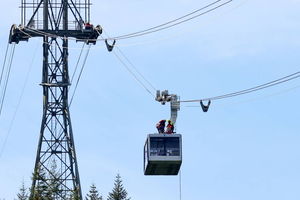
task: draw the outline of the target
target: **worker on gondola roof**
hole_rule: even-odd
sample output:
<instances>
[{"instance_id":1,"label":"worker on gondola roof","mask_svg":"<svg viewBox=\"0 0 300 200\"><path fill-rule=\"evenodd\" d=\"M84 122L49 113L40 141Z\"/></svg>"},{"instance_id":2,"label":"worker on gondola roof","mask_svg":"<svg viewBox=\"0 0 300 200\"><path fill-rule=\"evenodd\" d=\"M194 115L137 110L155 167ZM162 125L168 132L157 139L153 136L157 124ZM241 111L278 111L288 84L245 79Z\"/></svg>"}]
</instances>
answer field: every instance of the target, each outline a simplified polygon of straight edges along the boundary
<instances>
[{"instance_id":1,"label":"worker on gondola roof","mask_svg":"<svg viewBox=\"0 0 300 200\"><path fill-rule=\"evenodd\" d=\"M166 120L160 120L156 125L156 127L158 131L158 133L163 134L165 130L165 126Z\"/></svg>"},{"instance_id":2,"label":"worker on gondola roof","mask_svg":"<svg viewBox=\"0 0 300 200\"><path fill-rule=\"evenodd\" d=\"M170 120L168 120L168 123L166 127L166 133L169 134L173 134L174 132L174 125L172 121Z\"/></svg>"}]
</instances>

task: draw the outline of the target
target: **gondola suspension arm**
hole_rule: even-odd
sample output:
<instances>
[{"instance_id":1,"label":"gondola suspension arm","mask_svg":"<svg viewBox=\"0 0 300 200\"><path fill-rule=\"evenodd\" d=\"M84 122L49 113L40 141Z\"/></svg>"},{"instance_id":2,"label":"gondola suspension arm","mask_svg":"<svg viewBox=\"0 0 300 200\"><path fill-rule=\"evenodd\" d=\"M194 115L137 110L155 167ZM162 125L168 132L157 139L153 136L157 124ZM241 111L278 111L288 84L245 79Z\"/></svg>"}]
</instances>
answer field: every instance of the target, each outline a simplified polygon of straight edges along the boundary
<instances>
[{"instance_id":1,"label":"gondola suspension arm","mask_svg":"<svg viewBox=\"0 0 300 200\"><path fill-rule=\"evenodd\" d=\"M166 102L170 102L171 114L171 115L170 119L174 126L176 126L175 125L177 118L177 114L180 109L180 105L179 96L178 96L174 94L169 94L167 89L163 91L157 90L156 95L156 96L155 100L159 102L163 105L167 104L166 103Z\"/></svg>"}]
</instances>

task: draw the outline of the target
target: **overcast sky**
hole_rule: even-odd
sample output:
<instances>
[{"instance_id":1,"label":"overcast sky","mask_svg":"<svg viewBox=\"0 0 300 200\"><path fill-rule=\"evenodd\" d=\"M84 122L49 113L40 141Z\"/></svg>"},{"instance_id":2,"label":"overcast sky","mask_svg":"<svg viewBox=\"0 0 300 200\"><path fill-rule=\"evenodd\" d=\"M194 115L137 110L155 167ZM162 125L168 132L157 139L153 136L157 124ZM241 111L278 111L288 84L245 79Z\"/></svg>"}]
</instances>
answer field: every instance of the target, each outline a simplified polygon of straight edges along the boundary
<instances>
[{"instance_id":1,"label":"overcast sky","mask_svg":"<svg viewBox=\"0 0 300 200\"><path fill-rule=\"evenodd\" d=\"M206 15L178 26L142 37L118 41L117 44L140 72L158 89L168 89L171 93L178 94L182 100L210 97L248 88L294 73L300 69L299 53L300 43L300 0L234 0L232 3ZM213 102L208 113L203 113L197 104L181 104L176 131L183 135L182 190L182 200L300 200L300 150L299 95L300 81L295 80L288 83L255 93ZM91 184L95 183L102 195L106 197L113 187L113 178L120 173L130 197L134 200L179 200L179 176L168 177L160 176L147 177L143 175L143 147L147 134L155 132L155 123L161 119L169 118L169 105L161 106L136 81L112 53L108 53L103 42L99 42L91 50L71 108L72 121L83 193L87 193ZM28 188L31 183L30 177L33 171L42 113L42 89L39 85L41 81L42 57L42 39L34 38L17 45L3 111L0 117L0 150L8 137L0 162L0 199L4 198L8 200L15 198L23 180ZM133 0L97 1L93 0L91 23L102 25L108 34L114 36L133 32L157 25L181 16L206 5L213 1L207 0L177 0L151 1ZM19 0L2 1L0 43L1 47L0 61L3 62L10 25L20 23ZM81 47L80 43L70 42L70 71L74 70ZM9 127L25 83L25 91L10 133ZM29 74L27 82L25 74Z\"/></svg>"}]
</instances>

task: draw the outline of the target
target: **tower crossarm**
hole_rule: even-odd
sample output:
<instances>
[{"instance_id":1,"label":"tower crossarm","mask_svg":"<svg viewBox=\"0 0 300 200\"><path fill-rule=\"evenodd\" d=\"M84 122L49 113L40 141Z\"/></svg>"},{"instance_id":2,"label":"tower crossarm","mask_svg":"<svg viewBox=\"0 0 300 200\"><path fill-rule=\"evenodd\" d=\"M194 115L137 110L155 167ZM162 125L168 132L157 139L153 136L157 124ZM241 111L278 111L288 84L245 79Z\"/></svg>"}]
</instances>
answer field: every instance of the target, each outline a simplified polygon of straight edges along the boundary
<instances>
[{"instance_id":1,"label":"tower crossarm","mask_svg":"<svg viewBox=\"0 0 300 200\"><path fill-rule=\"evenodd\" d=\"M97 40L97 39L102 32L102 29L100 25L98 25L95 27L91 26L87 28L80 30L45 30L33 29L21 26L13 25L12 26L10 32L9 39L9 43L14 43L18 44L21 41L28 41L29 38L34 37L42 37L46 36L54 38L73 38L77 41L82 42L84 42L88 44L96 44Z\"/></svg>"}]
</instances>

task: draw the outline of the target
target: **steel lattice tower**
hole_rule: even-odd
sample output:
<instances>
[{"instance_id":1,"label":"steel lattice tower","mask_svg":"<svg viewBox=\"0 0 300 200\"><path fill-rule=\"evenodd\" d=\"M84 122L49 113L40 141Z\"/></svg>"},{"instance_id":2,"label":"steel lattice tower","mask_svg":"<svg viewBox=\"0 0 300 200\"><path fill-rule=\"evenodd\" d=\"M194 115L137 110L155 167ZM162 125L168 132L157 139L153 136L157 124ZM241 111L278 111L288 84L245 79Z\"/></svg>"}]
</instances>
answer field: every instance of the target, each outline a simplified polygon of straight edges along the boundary
<instances>
[{"instance_id":1,"label":"steel lattice tower","mask_svg":"<svg viewBox=\"0 0 300 200\"><path fill-rule=\"evenodd\" d=\"M80 181L75 148L69 108L68 95L70 83L69 77L68 54L68 43L71 38L78 41L95 44L98 37L102 31L99 25L95 27L90 24L90 0L22 0L21 9L21 25L17 26L13 25L11 29L9 43L19 43L19 41L26 41L31 37L43 37L43 61L42 72L43 102L43 116L41 126L31 191L30 199L78 199L82 200Z\"/></svg>"}]
</instances>

